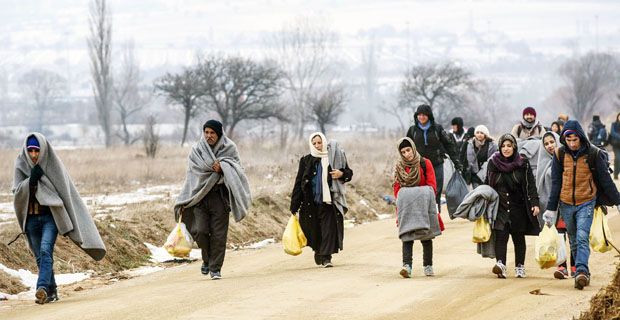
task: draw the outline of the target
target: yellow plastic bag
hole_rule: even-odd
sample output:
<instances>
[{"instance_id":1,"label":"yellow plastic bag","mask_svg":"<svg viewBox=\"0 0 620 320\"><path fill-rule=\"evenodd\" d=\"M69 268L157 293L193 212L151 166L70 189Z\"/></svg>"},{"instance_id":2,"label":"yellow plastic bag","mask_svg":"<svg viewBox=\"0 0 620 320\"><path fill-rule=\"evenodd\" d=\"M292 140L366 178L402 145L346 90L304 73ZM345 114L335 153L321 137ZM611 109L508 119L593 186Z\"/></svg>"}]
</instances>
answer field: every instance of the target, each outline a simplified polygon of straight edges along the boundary
<instances>
[{"instance_id":1,"label":"yellow plastic bag","mask_svg":"<svg viewBox=\"0 0 620 320\"><path fill-rule=\"evenodd\" d=\"M295 256L302 253L302 248L307 245L307 240L303 232L296 216L292 215L288 222L283 234L282 238L282 242L284 247L284 251L288 254Z\"/></svg>"},{"instance_id":2,"label":"yellow plastic bag","mask_svg":"<svg viewBox=\"0 0 620 320\"><path fill-rule=\"evenodd\" d=\"M487 219L483 217L481 217L476 220L474 225L473 232L472 241L475 243L483 243L489 241L489 240L491 236L491 227Z\"/></svg>"},{"instance_id":3,"label":"yellow plastic bag","mask_svg":"<svg viewBox=\"0 0 620 320\"><path fill-rule=\"evenodd\" d=\"M611 235L608 224L607 218L602 209L597 207L594 212L589 238L592 250L603 253L611 250L613 248L609 242L611 241Z\"/></svg>"},{"instance_id":4,"label":"yellow plastic bag","mask_svg":"<svg viewBox=\"0 0 620 320\"><path fill-rule=\"evenodd\" d=\"M181 214L179 220L177 224L173 230L169 235L163 247L165 248L168 253L174 257L183 258L187 258L192 250L193 240L184 223L181 222Z\"/></svg>"},{"instance_id":5,"label":"yellow plastic bag","mask_svg":"<svg viewBox=\"0 0 620 320\"><path fill-rule=\"evenodd\" d=\"M541 269L545 269L550 268L556 266L556 263L558 256L559 235L554 225L550 227L545 224L542 230L536 239L535 244L535 259L539 265Z\"/></svg>"}]
</instances>

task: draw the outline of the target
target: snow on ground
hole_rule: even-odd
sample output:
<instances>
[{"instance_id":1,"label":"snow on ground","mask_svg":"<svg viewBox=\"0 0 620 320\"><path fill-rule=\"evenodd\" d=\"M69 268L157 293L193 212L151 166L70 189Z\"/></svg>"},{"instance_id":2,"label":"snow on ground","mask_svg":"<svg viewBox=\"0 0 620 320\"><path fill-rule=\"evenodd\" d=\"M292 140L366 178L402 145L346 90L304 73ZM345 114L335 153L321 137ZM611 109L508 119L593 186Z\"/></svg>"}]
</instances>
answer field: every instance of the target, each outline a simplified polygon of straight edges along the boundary
<instances>
[{"instance_id":1,"label":"snow on ground","mask_svg":"<svg viewBox=\"0 0 620 320\"><path fill-rule=\"evenodd\" d=\"M143 266L141 267L125 271L124 273L130 277L134 277L146 275L160 271L166 269L160 266Z\"/></svg>"},{"instance_id":2,"label":"snow on ground","mask_svg":"<svg viewBox=\"0 0 620 320\"><path fill-rule=\"evenodd\" d=\"M19 279L25 286L30 287L28 291L20 293L16 295L12 295L0 293L0 300L4 299L13 300L25 300L34 299L34 294L36 287L37 279L38 275L24 269L15 270L7 267L0 263L0 269L10 275ZM55 277L57 285L66 285L82 281L90 277L92 271L86 272L67 274L56 274Z\"/></svg>"},{"instance_id":3,"label":"snow on ground","mask_svg":"<svg viewBox=\"0 0 620 320\"><path fill-rule=\"evenodd\" d=\"M267 245L275 243L275 239L271 238L270 238L242 247L244 249L260 249L266 247Z\"/></svg>"},{"instance_id":4,"label":"snow on ground","mask_svg":"<svg viewBox=\"0 0 620 320\"><path fill-rule=\"evenodd\" d=\"M144 245L150 250L151 254L151 261L154 262L160 262L158 263L167 262L181 260L196 260L201 259L201 249L193 249L190 253L190 258L177 258L170 255L163 247L159 247L145 242Z\"/></svg>"}]
</instances>

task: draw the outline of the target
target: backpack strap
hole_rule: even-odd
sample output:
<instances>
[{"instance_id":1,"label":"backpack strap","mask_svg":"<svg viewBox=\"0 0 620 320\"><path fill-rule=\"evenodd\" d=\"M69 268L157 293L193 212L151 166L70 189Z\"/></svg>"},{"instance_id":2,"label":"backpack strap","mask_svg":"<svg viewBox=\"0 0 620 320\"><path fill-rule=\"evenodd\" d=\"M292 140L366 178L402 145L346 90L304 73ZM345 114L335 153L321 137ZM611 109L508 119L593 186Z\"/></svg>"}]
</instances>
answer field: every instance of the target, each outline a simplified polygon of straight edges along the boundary
<instances>
[{"instance_id":1,"label":"backpack strap","mask_svg":"<svg viewBox=\"0 0 620 320\"><path fill-rule=\"evenodd\" d=\"M420 165L421 169L422 169L425 180L426 182L427 180L426 169L426 158L422 157L421 156Z\"/></svg>"},{"instance_id":2,"label":"backpack strap","mask_svg":"<svg viewBox=\"0 0 620 320\"><path fill-rule=\"evenodd\" d=\"M518 138L521 135L523 128L522 124L519 124L518 128L517 129L517 137L514 138Z\"/></svg>"},{"instance_id":3,"label":"backpack strap","mask_svg":"<svg viewBox=\"0 0 620 320\"><path fill-rule=\"evenodd\" d=\"M561 171L562 173L564 170L564 164L565 152L565 148L564 146L560 146L558 149L557 154L560 165Z\"/></svg>"}]
</instances>

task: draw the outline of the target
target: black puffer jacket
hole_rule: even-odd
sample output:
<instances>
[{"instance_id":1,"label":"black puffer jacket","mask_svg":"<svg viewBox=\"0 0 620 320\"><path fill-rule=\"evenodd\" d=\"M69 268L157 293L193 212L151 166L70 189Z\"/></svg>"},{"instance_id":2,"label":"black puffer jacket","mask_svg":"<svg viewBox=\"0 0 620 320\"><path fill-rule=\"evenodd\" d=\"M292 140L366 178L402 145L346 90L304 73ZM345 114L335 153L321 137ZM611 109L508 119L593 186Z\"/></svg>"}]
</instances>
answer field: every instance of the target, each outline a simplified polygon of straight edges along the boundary
<instances>
[{"instance_id":1,"label":"black puffer jacket","mask_svg":"<svg viewBox=\"0 0 620 320\"><path fill-rule=\"evenodd\" d=\"M418 151L422 157L429 159L433 164L435 166L443 163L447 154L454 163L457 170L462 171L462 167L459 155L456 148L456 143L440 125L436 124L430 106L426 105L420 105L414 114L415 124L410 127L407 133L407 137L411 138L414 142ZM418 125L419 123L416 117L420 114L426 114L429 118L431 125L427 133L427 140L425 144L424 131Z\"/></svg>"}]
</instances>

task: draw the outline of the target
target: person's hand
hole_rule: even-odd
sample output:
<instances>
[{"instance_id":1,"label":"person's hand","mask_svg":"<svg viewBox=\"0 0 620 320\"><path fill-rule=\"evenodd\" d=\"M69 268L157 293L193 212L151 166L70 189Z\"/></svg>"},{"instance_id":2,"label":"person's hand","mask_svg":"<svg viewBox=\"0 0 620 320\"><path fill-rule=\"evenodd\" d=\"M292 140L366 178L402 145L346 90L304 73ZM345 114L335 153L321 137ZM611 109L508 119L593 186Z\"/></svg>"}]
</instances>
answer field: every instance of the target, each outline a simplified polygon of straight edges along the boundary
<instances>
[{"instance_id":1,"label":"person's hand","mask_svg":"<svg viewBox=\"0 0 620 320\"><path fill-rule=\"evenodd\" d=\"M532 212L533 216L537 216L540 212L540 208L538 206L534 206L533 208L532 206Z\"/></svg>"},{"instance_id":2,"label":"person's hand","mask_svg":"<svg viewBox=\"0 0 620 320\"><path fill-rule=\"evenodd\" d=\"M37 164L31 170L30 179L29 181L30 185L35 186L44 174L44 173L41 167Z\"/></svg>"},{"instance_id":3,"label":"person's hand","mask_svg":"<svg viewBox=\"0 0 620 320\"><path fill-rule=\"evenodd\" d=\"M557 211L553 211L547 210L543 215L543 221L550 227L553 223L553 221L555 221L557 215Z\"/></svg>"},{"instance_id":4,"label":"person's hand","mask_svg":"<svg viewBox=\"0 0 620 320\"><path fill-rule=\"evenodd\" d=\"M343 176L343 172L337 169L336 170L332 170L330 173L330 174L333 180L334 179L338 179L342 177Z\"/></svg>"},{"instance_id":5,"label":"person's hand","mask_svg":"<svg viewBox=\"0 0 620 320\"><path fill-rule=\"evenodd\" d=\"M212 168L215 172L220 173L221 173L221 166L220 162L216 160L213 165Z\"/></svg>"}]
</instances>

